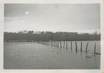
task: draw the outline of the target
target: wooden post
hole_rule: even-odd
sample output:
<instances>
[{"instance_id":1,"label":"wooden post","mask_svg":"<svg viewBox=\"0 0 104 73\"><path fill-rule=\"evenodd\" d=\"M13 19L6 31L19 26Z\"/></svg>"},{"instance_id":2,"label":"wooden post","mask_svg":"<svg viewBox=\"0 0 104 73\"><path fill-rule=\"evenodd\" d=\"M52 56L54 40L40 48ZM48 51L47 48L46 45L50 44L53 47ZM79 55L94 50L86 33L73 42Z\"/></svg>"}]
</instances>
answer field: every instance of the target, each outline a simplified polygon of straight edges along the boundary
<instances>
[{"instance_id":1,"label":"wooden post","mask_svg":"<svg viewBox=\"0 0 104 73\"><path fill-rule=\"evenodd\" d=\"M65 48L65 41L63 41L63 48Z\"/></svg>"},{"instance_id":2,"label":"wooden post","mask_svg":"<svg viewBox=\"0 0 104 73\"><path fill-rule=\"evenodd\" d=\"M96 53L96 43L95 41L94 50L94 56Z\"/></svg>"},{"instance_id":3,"label":"wooden post","mask_svg":"<svg viewBox=\"0 0 104 73\"><path fill-rule=\"evenodd\" d=\"M51 47L53 47L53 41L51 41Z\"/></svg>"},{"instance_id":4,"label":"wooden post","mask_svg":"<svg viewBox=\"0 0 104 73\"><path fill-rule=\"evenodd\" d=\"M54 47L56 47L55 40L54 42Z\"/></svg>"},{"instance_id":5,"label":"wooden post","mask_svg":"<svg viewBox=\"0 0 104 73\"><path fill-rule=\"evenodd\" d=\"M58 40L58 48L60 48L60 42Z\"/></svg>"},{"instance_id":6,"label":"wooden post","mask_svg":"<svg viewBox=\"0 0 104 73\"><path fill-rule=\"evenodd\" d=\"M52 41L50 39L50 45L52 48Z\"/></svg>"},{"instance_id":7,"label":"wooden post","mask_svg":"<svg viewBox=\"0 0 104 73\"><path fill-rule=\"evenodd\" d=\"M72 40L71 42L71 52L72 50Z\"/></svg>"},{"instance_id":8,"label":"wooden post","mask_svg":"<svg viewBox=\"0 0 104 73\"><path fill-rule=\"evenodd\" d=\"M60 48L62 48L61 44L61 40L60 43Z\"/></svg>"},{"instance_id":9,"label":"wooden post","mask_svg":"<svg viewBox=\"0 0 104 73\"><path fill-rule=\"evenodd\" d=\"M63 48L65 48L65 40L63 43Z\"/></svg>"},{"instance_id":10,"label":"wooden post","mask_svg":"<svg viewBox=\"0 0 104 73\"><path fill-rule=\"evenodd\" d=\"M57 46L59 49L59 41L57 41Z\"/></svg>"},{"instance_id":11,"label":"wooden post","mask_svg":"<svg viewBox=\"0 0 104 73\"><path fill-rule=\"evenodd\" d=\"M58 49L58 41L56 41L56 46Z\"/></svg>"},{"instance_id":12,"label":"wooden post","mask_svg":"<svg viewBox=\"0 0 104 73\"><path fill-rule=\"evenodd\" d=\"M66 42L66 49L68 49L67 40Z\"/></svg>"},{"instance_id":13,"label":"wooden post","mask_svg":"<svg viewBox=\"0 0 104 73\"><path fill-rule=\"evenodd\" d=\"M81 46L80 50L82 53L82 40L81 42Z\"/></svg>"},{"instance_id":14,"label":"wooden post","mask_svg":"<svg viewBox=\"0 0 104 73\"><path fill-rule=\"evenodd\" d=\"M87 41L86 48L86 54L88 51L88 43Z\"/></svg>"},{"instance_id":15,"label":"wooden post","mask_svg":"<svg viewBox=\"0 0 104 73\"><path fill-rule=\"evenodd\" d=\"M75 40L76 49L76 53L77 51L77 42Z\"/></svg>"}]
</instances>

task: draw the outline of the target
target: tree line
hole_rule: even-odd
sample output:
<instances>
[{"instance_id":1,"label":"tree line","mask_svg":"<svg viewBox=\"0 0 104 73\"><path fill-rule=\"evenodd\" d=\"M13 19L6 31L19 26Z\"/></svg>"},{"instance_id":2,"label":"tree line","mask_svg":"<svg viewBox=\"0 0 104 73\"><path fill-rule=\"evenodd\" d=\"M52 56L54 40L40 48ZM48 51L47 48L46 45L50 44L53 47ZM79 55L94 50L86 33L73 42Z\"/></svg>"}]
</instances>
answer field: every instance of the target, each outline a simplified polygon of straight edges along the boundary
<instances>
[{"instance_id":1,"label":"tree line","mask_svg":"<svg viewBox=\"0 0 104 73\"><path fill-rule=\"evenodd\" d=\"M90 41L95 40L100 40L100 34L92 33L94 34L84 33L70 32L48 32L50 31L42 32L44 31L40 32L37 32L37 33L33 31L29 31L25 32L4 32L4 41L28 41L26 42L35 41L88 41L86 40Z\"/></svg>"}]
</instances>

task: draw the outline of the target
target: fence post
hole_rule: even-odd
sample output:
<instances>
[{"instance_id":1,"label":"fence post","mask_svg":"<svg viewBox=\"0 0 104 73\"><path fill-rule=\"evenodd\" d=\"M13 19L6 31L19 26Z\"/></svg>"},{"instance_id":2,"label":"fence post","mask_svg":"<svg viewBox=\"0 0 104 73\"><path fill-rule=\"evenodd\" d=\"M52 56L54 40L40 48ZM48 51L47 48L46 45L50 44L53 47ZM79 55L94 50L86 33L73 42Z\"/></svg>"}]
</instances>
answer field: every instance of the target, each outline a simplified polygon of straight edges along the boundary
<instances>
[{"instance_id":1,"label":"fence post","mask_svg":"<svg viewBox=\"0 0 104 73\"><path fill-rule=\"evenodd\" d=\"M63 43L63 48L67 47L65 45L65 40Z\"/></svg>"},{"instance_id":2,"label":"fence post","mask_svg":"<svg viewBox=\"0 0 104 73\"><path fill-rule=\"evenodd\" d=\"M96 43L95 41L94 50L94 56L96 53Z\"/></svg>"},{"instance_id":3,"label":"fence post","mask_svg":"<svg viewBox=\"0 0 104 73\"><path fill-rule=\"evenodd\" d=\"M87 41L86 48L86 54L88 51L88 43Z\"/></svg>"},{"instance_id":4,"label":"fence post","mask_svg":"<svg viewBox=\"0 0 104 73\"><path fill-rule=\"evenodd\" d=\"M76 53L77 51L77 42L75 40L76 49Z\"/></svg>"},{"instance_id":5,"label":"fence post","mask_svg":"<svg viewBox=\"0 0 104 73\"><path fill-rule=\"evenodd\" d=\"M71 52L72 50L72 40L71 42Z\"/></svg>"},{"instance_id":6,"label":"fence post","mask_svg":"<svg viewBox=\"0 0 104 73\"><path fill-rule=\"evenodd\" d=\"M66 49L68 49L67 40L66 42Z\"/></svg>"},{"instance_id":7,"label":"fence post","mask_svg":"<svg viewBox=\"0 0 104 73\"><path fill-rule=\"evenodd\" d=\"M81 49L80 47L81 50L80 51L82 52L82 40L81 43Z\"/></svg>"},{"instance_id":8,"label":"fence post","mask_svg":"<svg viewBox=\"0 0 104 73\"><path fill-rule=\"evenodd\" d=\"M58 43L60 44L60 48L62 48L61 45L61 41Z\"/></svg>"}]
</instances>

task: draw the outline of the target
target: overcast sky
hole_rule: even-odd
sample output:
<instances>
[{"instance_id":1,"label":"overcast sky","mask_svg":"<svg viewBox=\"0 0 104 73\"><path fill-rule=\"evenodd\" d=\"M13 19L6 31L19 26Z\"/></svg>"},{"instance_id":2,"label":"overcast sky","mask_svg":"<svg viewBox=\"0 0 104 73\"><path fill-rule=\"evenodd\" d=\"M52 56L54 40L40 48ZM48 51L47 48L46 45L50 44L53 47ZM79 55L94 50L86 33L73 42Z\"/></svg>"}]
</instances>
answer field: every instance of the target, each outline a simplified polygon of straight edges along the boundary
<instances>
[{"instance_id":1,"label":"overcast sky","mask_svg":"<svg viewBox=\"0 0 104 73\"><path fill-rule=\"evenodd\" d=\"M5 4L4 12L5 20L5 31L11 32L15 32L27 30L40 31L50 31L57 32L55 31L72 32L94 32L99 31L100 25L100 5L98 4Z\"/></svg>"}]
</instances>

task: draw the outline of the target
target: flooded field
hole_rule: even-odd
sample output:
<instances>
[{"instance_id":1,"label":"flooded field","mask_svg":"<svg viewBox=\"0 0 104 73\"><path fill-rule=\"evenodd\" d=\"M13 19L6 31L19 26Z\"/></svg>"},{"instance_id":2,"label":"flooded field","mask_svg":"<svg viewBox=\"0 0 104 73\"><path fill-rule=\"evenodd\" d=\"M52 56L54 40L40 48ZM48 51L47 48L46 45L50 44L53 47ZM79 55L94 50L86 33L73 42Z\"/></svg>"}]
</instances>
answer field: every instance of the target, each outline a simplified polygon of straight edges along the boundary
<instances>
[{"instance_id":1,"label":"flooded field","mask_svg":"<svg viewBox=\"0 0 104 73\"><path fill-rule=\"evenodd\" d=\"M100 67L100 41L52 41L48 42L5 42L4 45L4 68L7 69L99 69Z\"/></svg>"}]
</instances>

